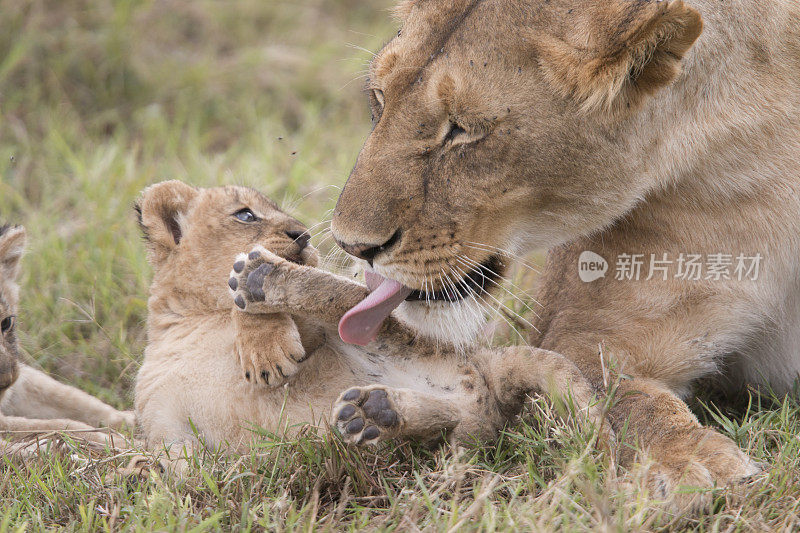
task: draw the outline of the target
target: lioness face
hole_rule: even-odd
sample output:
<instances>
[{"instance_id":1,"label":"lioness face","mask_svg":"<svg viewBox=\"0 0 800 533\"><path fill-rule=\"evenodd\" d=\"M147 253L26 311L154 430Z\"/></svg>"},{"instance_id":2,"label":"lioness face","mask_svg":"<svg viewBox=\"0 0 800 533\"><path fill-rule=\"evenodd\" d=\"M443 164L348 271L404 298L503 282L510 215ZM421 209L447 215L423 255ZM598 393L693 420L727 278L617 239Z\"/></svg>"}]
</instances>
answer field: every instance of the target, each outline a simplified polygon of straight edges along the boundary
<instances>
[{"instance_id":1,"label":"lioness face","mask_svg":"<svg viewBox=\"0 0 800 533\"><path fill-rule=\"evenodd\" d=\"M25 246L25 230L21 227L0 226L0 399L3 394L16 380L18 373L17 363L19 356L19 348L16 333L16 316L19 292L19 288L16 282L19 268L19 263Z\"/></svg>"},{"instance_id":2,"label":"lioness face","mask_svg":"<svg viewBox=\"0 0 800 533\"><path fill-rule=\"evenodd\" d=\"M148 187L137 205L141 225L148 245L149 259L154 268L154 284L179 284L182 292L194 295L207 308L231 308L226 283L230 267L236 255L259 245L284 258L294 262L316 266L318 259L317 251L309 244L309 235L305 226L279 209L277 205L258 191L246 187L230 186L204 189L192 187L179 181L167 181Z\"/></svg>"},{"instance_id":3,"label":"lioness face","mask_svg":"<svg viewBox=\"0 0 800 533\"><path fill-rule=\"evenodd\" d=\"M333 235L345 250L372 263L378 274L421 292L411 297L424 306L432 293L460 286L479 292L486 286L470 282L470 278L502 274L502 257L535 248L549 247L601 228L617 219L659 185L652 175L638 170L642 149L632 132L648 96L670 82L679 72L681 58L699 34L702 25L699 15L679 1L650 2L570 0L420 0L404 2L398 10L403 20L402 29L372 61L367 89L375 125L340 196L332 222Z\"/></svg>"}]
</instances>

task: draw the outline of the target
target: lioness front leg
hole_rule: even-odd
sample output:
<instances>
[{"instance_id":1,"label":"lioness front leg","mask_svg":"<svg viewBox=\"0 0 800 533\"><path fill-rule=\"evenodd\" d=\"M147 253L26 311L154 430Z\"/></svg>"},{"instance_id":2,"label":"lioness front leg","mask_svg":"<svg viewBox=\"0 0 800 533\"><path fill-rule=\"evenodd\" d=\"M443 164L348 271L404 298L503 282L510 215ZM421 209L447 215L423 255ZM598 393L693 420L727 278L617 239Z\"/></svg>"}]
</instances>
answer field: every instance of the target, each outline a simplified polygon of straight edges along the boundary
<instances>
[{"instance_id":1,"label":"lioness front leg","mask_svg":"<svg viewBox=\"0 0 800 533\"><path fill-rule=\"evenodd\" d=\"M298 372L301 363L307 359L297 327L292 317L284 313L256 314L245 313L237 308L231 311L235 330L234 349L244 374L245 379L254 384L274 387L281 385Z\"/></svg>"},{"instance_id":2,"label":"lioness front leg","mask_svg":"<svg viewBox=\"0 0 800 533\"><path fill-rule=\"evenodd\" d=\"M741 451L734 441L711 428L703 427L684 402L667 389L653 380L636 378L623 380L616 391L616 402L610 410L609 414L613 427L620 431L627 424L629 437L637 439L642 448L654 462L650 467L647 478L650 490L659 498L670 499L680 508L699 508L707 504L708 496L703 492L688 492L676 490L683 486L709 488L739 482L761 472L761 466ZM622 462L629 464L634 460L632 448L623 447Z\"/></svg>"}]
</instances>

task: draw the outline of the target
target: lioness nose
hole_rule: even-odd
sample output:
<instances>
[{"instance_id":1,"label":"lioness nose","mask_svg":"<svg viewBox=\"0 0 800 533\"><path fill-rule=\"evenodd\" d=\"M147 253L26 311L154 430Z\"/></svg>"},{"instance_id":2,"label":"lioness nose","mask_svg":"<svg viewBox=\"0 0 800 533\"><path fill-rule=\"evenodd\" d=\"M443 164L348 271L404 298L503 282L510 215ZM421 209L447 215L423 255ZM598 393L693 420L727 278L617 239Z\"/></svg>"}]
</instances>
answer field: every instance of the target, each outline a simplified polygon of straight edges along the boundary
<instances>
[{"instance_id":1,"label":"lioness nose","mask_svg":"<svg viewBox=\"0 0 800 533\"><path fill-rule=\"evenodd\" d=\"M349 244L336 239L337 244L345 250L349 254L361 259L366 260L371 266L375 257L380 253L390 248L400 240L400 230L397 230L387 241L382 244L365 244L361 243L357 244Z\"/></svg>"},{"instance_id":2,"label":"lioness nose","mask_svg":"<svg viewBox=\"0 0 800 533\"><path fill-rule=\"evenodd\" d=\"M290 238L297 244L300 250L305 249L308 245L310 239L310 235L304 230L288 230L284 233Z\"/></svg>"}]
</instances>

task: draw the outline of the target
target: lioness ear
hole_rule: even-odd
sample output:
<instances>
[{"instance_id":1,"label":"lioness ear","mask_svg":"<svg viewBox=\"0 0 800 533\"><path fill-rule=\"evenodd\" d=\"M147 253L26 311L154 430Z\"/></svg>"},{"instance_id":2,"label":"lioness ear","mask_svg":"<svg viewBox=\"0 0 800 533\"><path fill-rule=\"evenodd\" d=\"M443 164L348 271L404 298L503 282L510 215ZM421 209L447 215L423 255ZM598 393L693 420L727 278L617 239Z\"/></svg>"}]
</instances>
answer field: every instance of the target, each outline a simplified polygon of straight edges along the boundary
<instances>
[{"instance_id":1,"label":"lioness ear","mask_svg":"<svg viewBox=\"0 0 800 533\"><path fill-rule=\"evenodd\" d=\"M25 229L21 226L9 226L5 225L0 227L0 275L5 279L16 280L19 273L20 261L24 251L26 240L26 234Z\"/></svg>"},{"instance_id":2,"label":"lioness ear","mask_svg":"<svg viewBox=\"0 0 800 533\"><path fill-rule=\"evenodd\" d=\"M599 110L612 111L633 108L642 102L644 97L671 83L680 74L682 58L702 32L702 19L699 13L679 0L638 1L634 0L612 0L605 2L597 2L584 12L575 11L574 32L567 40L548 35L537 39L541 68L552 85L562 94L577 99L585 111Z\"/></svg>"},{"instance_id":3,"label":"lioness ear","mask_svg":"<svg viewBox=\"0 0 800 533\"><path fill-rule=\"evenodd\" d=\"M164 257L178 247L183 236L183 230L181 226L181 219L188 211L190 203L199 193L196 189L180 181L174 180L158 183L145 189L135 207L139 218L139 222L145 238L157 260Z\"/></svg>"}]
</instances>

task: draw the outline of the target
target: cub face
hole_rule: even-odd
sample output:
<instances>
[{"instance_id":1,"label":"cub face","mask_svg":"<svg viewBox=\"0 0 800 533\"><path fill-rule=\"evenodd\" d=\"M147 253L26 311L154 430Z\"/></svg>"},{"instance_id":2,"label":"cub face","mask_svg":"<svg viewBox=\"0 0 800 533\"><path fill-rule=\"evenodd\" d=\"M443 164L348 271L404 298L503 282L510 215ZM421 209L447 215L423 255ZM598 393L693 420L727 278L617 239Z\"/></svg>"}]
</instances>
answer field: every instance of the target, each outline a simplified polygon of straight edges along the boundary
<instances>
[{"instance_id":1,"label":"cub face","mask_svg":"<svg viewBox=\"0 0 800 533\"><path fill-rule=\"evenodd\" d=\"M288 260L316 267L318 260L318 253L309 243L309 235L305 226L279 209L275 203L254 189L238 186L230 186L211 188L196 188L179 181L166 181L149 187L144 190L136 208L147 245L149 261L154 269L153 287L162 286L166 291L177 290L194 297L197 306L207 309L231 308L226 284L231 265L236 255L259 245Z\"/></svg>"},{"instance_id":2,"label":"cub face","mask_svg":"<svg viewBox=\"0 0 800 533\"><path fill-rule=\"evenodd\" d=\"M372 60L367 88L374 124L337 203L331 226L336 241L349 253L372 262L377 272L412 289L440 290L449 283L459 285L471 269L496 263L501 250L515 254L535 248L550 247L597 230L613 222L662 183L644 164L659 132L647 131L648 103L655 105L653 95L671 83L680 73L682 58L702 32L701 16L679 0L653 2L574 0L407 0L398 7L403 28Z\"/></svg>"},{"instance_id":3,"label":"cub face","mask_svg":"<svg viewBox=\"0 0 800 533\"><path fill-rule=\"evenodd\" d=\"M19 271L19 265L25 246L25 231L23 227L0 226L0 398L7 389L16 381L18 374L19 345L16 335L16 317L19 293L19 288L16 282Z\"/></svg>"}]
</instances>

